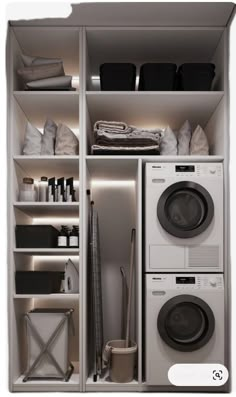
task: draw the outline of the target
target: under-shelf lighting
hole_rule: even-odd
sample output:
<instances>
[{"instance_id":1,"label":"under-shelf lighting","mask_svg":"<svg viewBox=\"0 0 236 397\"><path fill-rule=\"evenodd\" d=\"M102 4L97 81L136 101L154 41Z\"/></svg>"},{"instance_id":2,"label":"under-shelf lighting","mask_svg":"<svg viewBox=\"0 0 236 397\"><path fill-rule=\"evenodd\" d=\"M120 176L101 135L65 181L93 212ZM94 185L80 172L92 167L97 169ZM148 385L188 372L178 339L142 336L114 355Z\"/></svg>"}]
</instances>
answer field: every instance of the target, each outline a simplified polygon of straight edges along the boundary
<instances>
[{"instance_id":1,"label":"under-shelf lighting","mask_svg":"<svg viewBox=\"0 0 236 397\"><path fill-rule=\"evenodd\" d=\"M100 81L100 76L98 75L95 75L91 76L92 81ZM136 76L136 85L140 84L139 83L139 76Z\"/></svg>"},{"instance_id":2,"label":"under-shelf lighting","mask_svg":"<svg viewBox=\"0 0 236 397\"><path fill-rule=\"evenodd\" d=\"M75 224L73 225L79 224L79 218L77 217L70 217L72 218L66 217L41 217L39 218L33 218L33 224L42 224L40 225L46 224L50 224L48 225L55 224L65 225L70 224Z\"/></svg>"},{"instance_id":3,"label":"under-shelf lighting","mask_svg":"<svg viewBox=\"0 0 236 397\"><path fill-rule=\"evenodd\" d=\"M135 180L107 180L97 179L93 179L91 182L92 187L100 187L98 186L105 187L134 187L135 185Z\"/></svg>"},{"instance_id":4,"label":"under-shelf lighting","mask_svg":"<svg viewBox=\"0 0 236 397\"><path fill-rule=\"evenodd\" d=\"M42 255L34 255L33 257L34 261L47 262L57 262L55 261L62 262L67 262L70 256L69 254L67 255ZM73 261L76 261L78 260L79 254L78 252L78 258L77 256L76 260L73 259Z\"/></svg>"}]
</instances>

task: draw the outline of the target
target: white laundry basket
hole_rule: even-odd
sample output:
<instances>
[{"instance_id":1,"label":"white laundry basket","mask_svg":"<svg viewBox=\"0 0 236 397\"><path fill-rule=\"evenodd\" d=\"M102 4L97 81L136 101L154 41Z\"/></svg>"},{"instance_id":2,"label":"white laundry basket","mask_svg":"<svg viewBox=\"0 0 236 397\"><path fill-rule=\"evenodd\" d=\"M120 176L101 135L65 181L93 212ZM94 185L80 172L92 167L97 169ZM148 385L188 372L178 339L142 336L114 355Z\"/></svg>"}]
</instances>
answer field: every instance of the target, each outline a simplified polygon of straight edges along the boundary
<instances>
[{"instance_id":1,"label":"white laundry basket","mask_svg":"<svg viewBox=\"0 0 236 397\"><path fill-rule=\"evenodd\" d=\"M73 371L73 367L69 361L68 350L69 327L72 320L73 309L35 309L25 315L27 330L28 360L28 367L24 379L25 382L33 378L41 379L50 378L57 378L67 381Z\"/></svg>"}]
</instances>

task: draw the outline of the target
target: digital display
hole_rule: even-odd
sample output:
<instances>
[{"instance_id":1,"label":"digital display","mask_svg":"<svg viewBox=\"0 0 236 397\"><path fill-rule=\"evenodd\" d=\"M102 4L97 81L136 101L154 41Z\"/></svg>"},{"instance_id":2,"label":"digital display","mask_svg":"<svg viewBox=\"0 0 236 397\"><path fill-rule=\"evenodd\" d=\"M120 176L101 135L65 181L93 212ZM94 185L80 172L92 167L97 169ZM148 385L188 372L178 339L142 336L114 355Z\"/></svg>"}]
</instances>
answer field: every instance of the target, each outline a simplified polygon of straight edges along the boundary
<instances>
[{"instance_id":1,"label":"digital display","mask_svg":"<svg viewBox=\"0 0 236 397\"><path fill-rule=\"evenodd\" d=\"M175 171L178 172L193 172L195 171L195 167L192 165L176 165L175 167Z\"/></svg>"},{"instance_id":2,"label":"digital display","mask_svg":"<svg viewBox=\"0 0 236 397\"><path fill-rule=\"evenodd\" d=\"M195 277L176 277L176 284L195 284Z\"/></svg>"}]
</instances>

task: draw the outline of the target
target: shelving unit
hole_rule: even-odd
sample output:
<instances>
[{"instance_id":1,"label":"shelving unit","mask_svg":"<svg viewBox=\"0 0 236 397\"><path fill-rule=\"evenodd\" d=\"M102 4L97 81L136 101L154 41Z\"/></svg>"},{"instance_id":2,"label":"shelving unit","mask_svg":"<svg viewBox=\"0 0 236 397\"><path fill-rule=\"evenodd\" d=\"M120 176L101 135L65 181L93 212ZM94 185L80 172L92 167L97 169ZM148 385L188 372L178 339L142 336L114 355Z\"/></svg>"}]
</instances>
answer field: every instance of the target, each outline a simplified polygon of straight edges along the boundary
<instances>
[{"instance_id":1,"label":"shelving unit","mask_svg":"<svg viewBox=\"0 0 236 397\"><path fill-rule=\"evenodd\" d=\"M174 387L148 386L145 379L144 344L144 306L143 271L144 267L143 232L144 168L147 162L222 162L224 170L225 223L224 228L226 269L225 273L226 309L227 315L225 319L226 350L225 365L230 367L229 318L230 265L229 254L229 118L228 110L229 92L228 62L229 31L234 12L234 5L230 3L187 3L85 4L72 5L72 12L69 18L15 21L9 24L7 49L8 75L8 213L9 325L9 387L11 391L26 392L51 391L110 392L175 391ZM120 339L121 307L121 288L120 265L129 273L130 238L131 228L136 228L135 255L135 277L132 307L131 336L138 344L137 362L135 378L132 382L121 384L111 382L107 373L95 382L93 376L93 320L89 301L90 285L90 270L88 257L90 200L94 200L99 216L103 302L104 341ZM199 123L207 134L210 147L210 156L148 156L144 155L100 156L91 154L92 132L94 123L99 120L115 120L145 128L164 127L168 126L177 131L187 118L194 129ZM72 362L79 362L80 373L74 373L68 382L42 380L22 382L27 360L26 337L21 317L31 309L40 307L49 308L62 307L74 307L75 338L69 342L69 355ZM213 62L217 67L212 91L203 92L171 91L138 91L139 70L141 65L147 62L173 62L179 65L186 62ZM53 119L57 124L64 123L78 136L80 145L79 156L23 156L22 148L27 121L42 131L46 118ZM15 270L62 270L69 257L78 266L80 277L80 290L78 294L18 295L15 290ZM16 69L22 67L20 53L53 58L62 58L66 75L71 74L74 91L23 91ZM58 228L64 222L70 225L80 222L80 248L56 248L52 249L34 248L15 248L15 225L20 224L43 224L47 222ZM73 176L76 183L76 202L68 203L19 202L19 185L23 177L30 176L37 182L42 175L68 178ZM136 91L100 91L99 66L105 62L133 62L137 68Z\"/></svg>"}]
</instances>

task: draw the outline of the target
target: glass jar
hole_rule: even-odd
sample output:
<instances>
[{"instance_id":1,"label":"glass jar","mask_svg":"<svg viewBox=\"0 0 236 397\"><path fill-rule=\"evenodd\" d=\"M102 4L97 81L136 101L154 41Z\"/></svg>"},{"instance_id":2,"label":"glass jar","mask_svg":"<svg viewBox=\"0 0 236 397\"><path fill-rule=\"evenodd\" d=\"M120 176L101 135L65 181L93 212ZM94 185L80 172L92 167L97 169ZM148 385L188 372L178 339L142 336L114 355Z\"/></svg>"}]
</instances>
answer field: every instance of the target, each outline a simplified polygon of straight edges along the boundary
<instances>
[{"instance_id":1,"label":"glass jar","mask_svg":"<svg viewBox=\"0 0 236 397\"><path fill-rule=\"evenodd\" d=\"M36 200L36 192L34 184L34 180L35 179L31 178L26 177L28 178L23 178L23 182L20 184L19 201L24 202L35 202Z\"/></svg>"}]
</instances>

